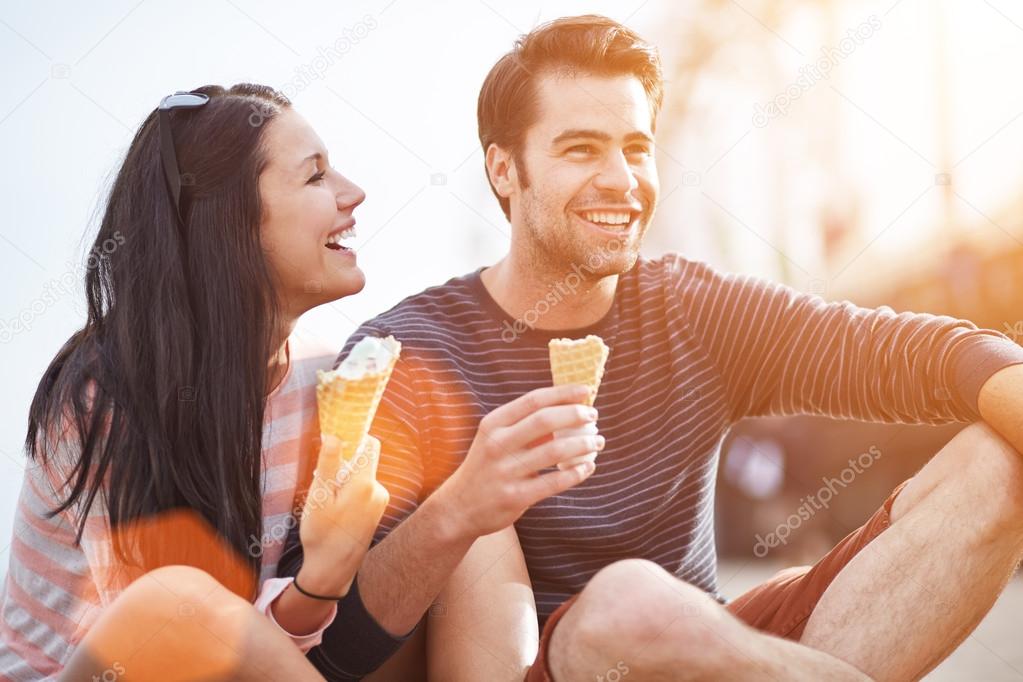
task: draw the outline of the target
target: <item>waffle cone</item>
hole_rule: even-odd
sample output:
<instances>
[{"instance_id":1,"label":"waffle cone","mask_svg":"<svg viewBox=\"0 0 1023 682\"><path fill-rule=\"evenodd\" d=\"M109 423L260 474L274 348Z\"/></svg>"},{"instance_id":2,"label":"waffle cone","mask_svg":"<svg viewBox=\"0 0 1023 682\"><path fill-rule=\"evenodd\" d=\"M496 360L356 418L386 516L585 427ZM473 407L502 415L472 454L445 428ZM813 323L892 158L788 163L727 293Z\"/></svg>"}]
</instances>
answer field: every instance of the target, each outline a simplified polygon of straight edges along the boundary
<instances>
[{"instance_id":1,"label":"waffle cone","mask_svg":"<svg viewBox=\"0 0 1023 682\"><path fill-rule=\"evenodd\" d=\"M387 366L379 372L369 373L358 379L347 379L335 371L325 372L321 370L317 373L319 381L316 389L321 433L335 435L341 442L341 460L348 461L354 457L363 439L367 435L380 401L400 352L400 344L391 337L386 338L397 347Z\"/></svg>"},{"instance_id":2,"label":"waffle cone","mask_svg":"<svg viewBox=\"0 0 1023 682\"><path fill-rule=\"evenodd\" d=\"M590 389L587 404L592 406L597 395L609 350L601 338L593 334L581 339L576 340L564 339L554 339L549 342L549 351L551 370L554 385L577 384L585 385Z\"/></svg>"}]
</instances>

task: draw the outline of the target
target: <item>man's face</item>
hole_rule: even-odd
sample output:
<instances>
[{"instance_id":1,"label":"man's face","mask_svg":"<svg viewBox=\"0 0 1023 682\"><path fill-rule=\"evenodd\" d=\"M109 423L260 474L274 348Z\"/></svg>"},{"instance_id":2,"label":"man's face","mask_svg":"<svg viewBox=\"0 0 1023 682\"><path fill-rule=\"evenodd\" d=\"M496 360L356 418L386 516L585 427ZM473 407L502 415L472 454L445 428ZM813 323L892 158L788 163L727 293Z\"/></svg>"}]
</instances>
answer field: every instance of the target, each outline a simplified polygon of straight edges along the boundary
<instances>
[{"instance_id":1,"label":"man's face","mask_svg":"<svg viewBox=\"0 0 1023 682\"><path fill-rule=\"evenodd\" d=\"M512 222L519 225L521 236L518 245L534 263L537 258L561 271L579 266L595 278L626 272L637 262L639 249L657 201L658 181L654 157L651 109L640 80L630 76L550 75L541 78L537 85L538 103L537 120L527 133L512 182L511 201ZM523 168L528 179L528 187L521 187Z\"/></svg>"}]
</instances>

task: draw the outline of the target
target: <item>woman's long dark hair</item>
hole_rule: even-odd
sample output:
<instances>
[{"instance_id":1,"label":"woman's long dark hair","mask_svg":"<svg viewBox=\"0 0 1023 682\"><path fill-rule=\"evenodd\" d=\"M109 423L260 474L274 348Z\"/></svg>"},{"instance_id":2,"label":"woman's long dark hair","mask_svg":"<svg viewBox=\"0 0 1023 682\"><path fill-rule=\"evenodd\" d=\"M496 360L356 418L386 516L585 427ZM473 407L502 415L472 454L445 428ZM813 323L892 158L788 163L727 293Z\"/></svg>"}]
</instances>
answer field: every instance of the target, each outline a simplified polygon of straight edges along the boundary
<instances>
[{"instance_id":1,"label":"woman's long dark hair","mask_svg":"<svg viewBox=\"0 0 1023 682\"><path fill-rule=\"evenodd\" d=\"M80 543L86 514L98 494L104 500L112 530L127 528L175 510L190 510L211 526L254 582L261 559L248 549L262 534L261 456L263 421L270 372L268 364L282 338L273 275L261 245L259 177L267 161L262 138L268 124L290 101L268 86L240 84L226 90L216 85L196 89L211 98L201 109L171 111L172 130L183 181L181 204L184 226L179 226L161 166L159 119L156 110L141 124L112 186L85 275L88 322L64 344L42 377L31 405L26 443L28 455L46 464L62 437L73 436L77 460L62 470L67 493L52 515L71 509L81 512L76 535ZM140 538L138 548L125 546L125 536L114 534L116 557L137 566L140 549L145 570L169 563L193 563L169 537L158 534ZM230 588L251 598L255 583L227 580Z\"/></svg>"}]
</instances>

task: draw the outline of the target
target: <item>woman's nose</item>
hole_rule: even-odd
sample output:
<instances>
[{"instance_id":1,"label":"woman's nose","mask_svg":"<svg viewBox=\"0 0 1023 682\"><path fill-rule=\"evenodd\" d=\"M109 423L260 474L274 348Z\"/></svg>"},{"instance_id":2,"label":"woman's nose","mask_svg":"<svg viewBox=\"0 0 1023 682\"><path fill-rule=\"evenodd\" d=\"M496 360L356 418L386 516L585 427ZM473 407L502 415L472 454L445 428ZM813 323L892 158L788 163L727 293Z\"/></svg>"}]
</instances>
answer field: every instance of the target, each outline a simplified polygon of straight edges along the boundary
<instances>
[{"instance_id":1,"label":"woman's nose","mask_svg":"<svg viewBox=\"0 0 1023 682\"><path fill-rule=\"evenodd\" d=\"M337 194L337 202L339 209L353 209L362 203L366 197L365 191L360 187L346 178L341 177L341 185Z\"/></svg>"}]
</instances>

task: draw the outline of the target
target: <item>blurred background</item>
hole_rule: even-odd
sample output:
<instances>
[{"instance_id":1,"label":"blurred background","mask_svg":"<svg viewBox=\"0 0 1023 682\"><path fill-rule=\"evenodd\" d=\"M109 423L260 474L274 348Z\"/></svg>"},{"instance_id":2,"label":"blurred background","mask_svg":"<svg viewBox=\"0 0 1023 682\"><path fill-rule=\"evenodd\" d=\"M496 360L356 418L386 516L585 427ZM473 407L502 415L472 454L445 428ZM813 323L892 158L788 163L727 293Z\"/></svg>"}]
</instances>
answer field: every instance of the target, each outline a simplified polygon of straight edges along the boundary
<instances>
[{"instance_id":1,"label":"blurred background","mask_svg":"<svg viewBox=\"0 0 1023 682\"><path fill-rule=\"evenodd\" d=\"M959 316L1023 340L1023 88L1010 87L1023 65L1023 6L1009 0L635 0L612 2L457 1L295 2L128 0L76 4L3 0L0 9L0 138L0 267L5 281L0 300L3 393L0 397L0 575L4 570L24 458L22 447L29 402L42 372L58 348L85 320L80 278L109 183L137 126L165 94L210 83L261 82L282 89L318 131L338 169L366 189L356 246L369 283L361 295L311 311L301 326L339 348L357 324L424 288L498 259L507 247L509 229L486 183L474 120L477 91L487 71L521 33L557 16L595 12L623 21L660 47L665 66L666 100L657 131L662 200L644 250L650 257L671 250L731 271L755 273L828 298ZM896 484L913 473L960 428L869 425L793 418L750 421L735 429L724 445L717 507L722 591L733 597L782 566L811 562L870 515ZM1023 680L1023 657L1014 637L1023 587L1017 578L982 626L929 679Z\"/></svg>"}]
</instances>

